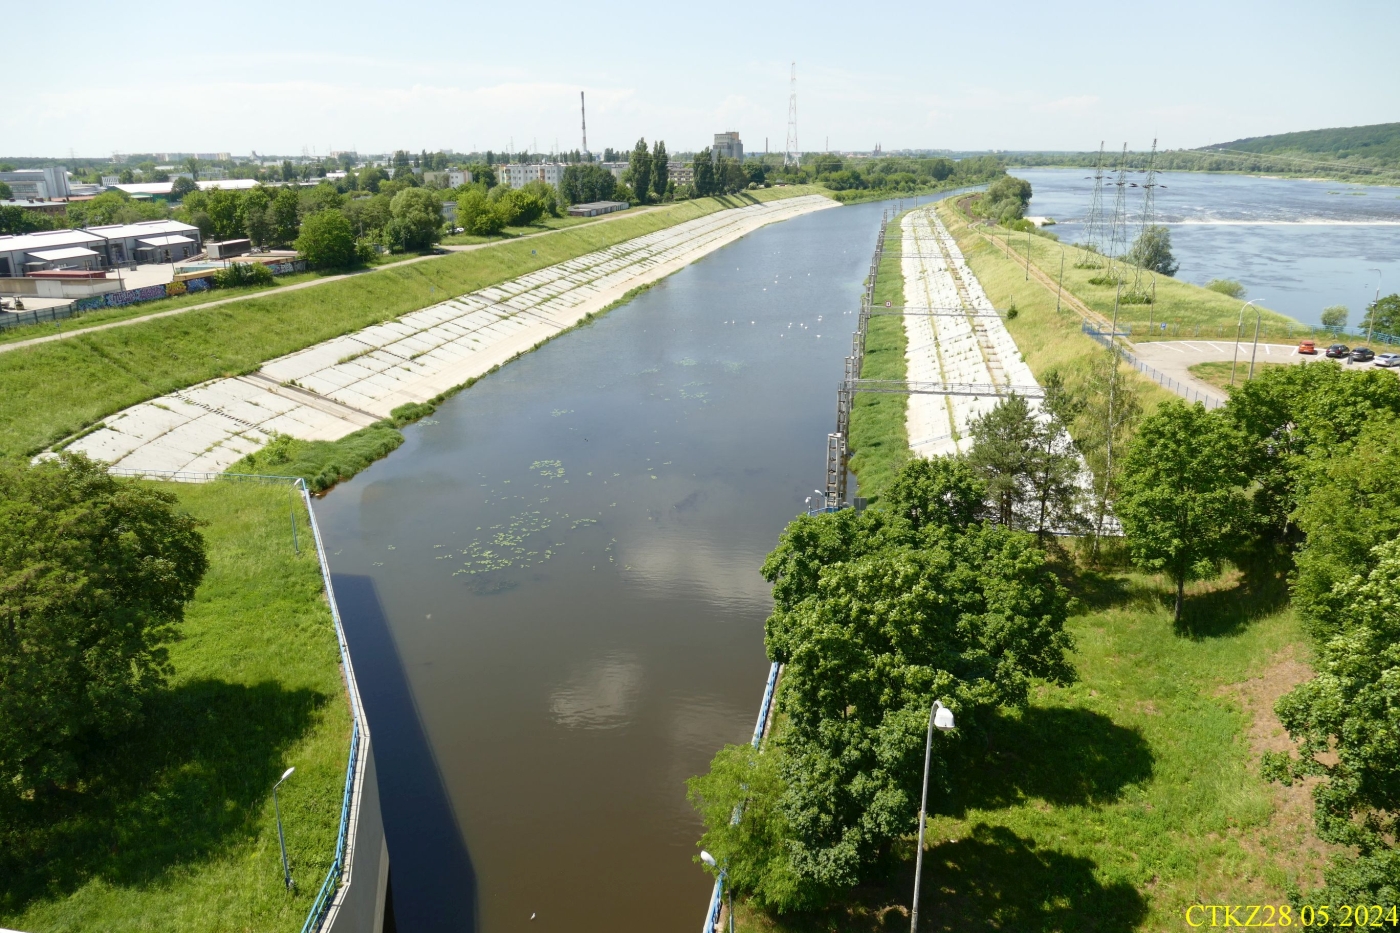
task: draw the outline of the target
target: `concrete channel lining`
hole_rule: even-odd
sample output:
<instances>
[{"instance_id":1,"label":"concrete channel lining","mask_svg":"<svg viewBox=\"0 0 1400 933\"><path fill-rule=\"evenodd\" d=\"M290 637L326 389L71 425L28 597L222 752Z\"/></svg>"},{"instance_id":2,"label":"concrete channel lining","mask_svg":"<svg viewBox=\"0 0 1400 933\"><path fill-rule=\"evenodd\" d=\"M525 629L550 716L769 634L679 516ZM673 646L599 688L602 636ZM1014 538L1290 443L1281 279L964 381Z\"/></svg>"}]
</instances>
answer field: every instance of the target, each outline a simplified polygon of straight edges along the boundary
<instances>
[{"instance_id":1,"label":"concrete channel lining","mask_svg":"<svg viewBox=\"0 0 1400 933\"><path fill-rule=\"evenodd\" d=\"M68 448L123 468L158 471L220 472L280 434L304 440L336 440L381 419L403 404L425 402L484 374L624 297L629 290L654 282L763 225L839 205L821 196L805 196L718 212L587 254L269 361L255 374L214 380L136 405L106 419L101 427L69 443Z\"/></svg>"}]
</instances>

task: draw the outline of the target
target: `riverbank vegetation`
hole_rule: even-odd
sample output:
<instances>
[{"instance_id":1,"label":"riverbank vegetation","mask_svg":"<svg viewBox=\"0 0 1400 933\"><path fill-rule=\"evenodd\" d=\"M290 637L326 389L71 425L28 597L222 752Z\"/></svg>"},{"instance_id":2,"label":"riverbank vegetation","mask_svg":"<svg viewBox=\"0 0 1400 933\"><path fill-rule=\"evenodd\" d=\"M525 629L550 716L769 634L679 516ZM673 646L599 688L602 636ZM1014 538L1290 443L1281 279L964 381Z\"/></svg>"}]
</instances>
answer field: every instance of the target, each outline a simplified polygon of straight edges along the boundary
<instances>
[{"instance_id":1,"label":"riverbank vegetation","mask_svg":"<svg viewBox=\"0 0 1400 933\"><path fill-rule=\"evenodd\" d=\"M813 192L794 188L745 192L742 196L679 202L619 220L564 230L544 237L502 243L491 248L437 257L290 292L275 291L245 300L0 354L0 393L8 402L0 416L0 457L33 456L51 444L137 402L214 378L255 371L264 361L568 259L730 207Z\"/></svg>"},{"instance_id":2,"label":"riverbank vegetation","mask_svg":"<svg viewBox=\"0 0 1400 933\"><path fill-rule=\"evenodd\" d=\"M934 698L954 707L959 729L935 737L921 923L931 929L1089 930L1170 928L1193 903L1388 903L1400 886L1394 844L1400 758L1372 736L1391 733L1396 670L1393 591L1400 577L1399 382L1393 373L1321 363L1258 369L1217 412L1192 407L1124 370L1117 397L1135 408L1120 432L1112 496L1127 536L1121 543L1049 539L1038 551L1028 508L1005 509L996 488L1018 421L1006 402L978 424L970 457L907 463L868 512L802 517L788 527L764 569L775 583L775 609L766 629L770 656L786 662L774 731L761 753L727 748L690 788L708 828L701 845L727 860L740 929L747 931L884 930L909 921L919 771L901 767L901 754L916 754ZM1044 566L1065 592L1063 668L1028 675L1025 702L976 711L964 730L957 663L910 662L955 643L938 629L939 613L1009 589L994 561L982 559L966 580L947 568L927 572L941 545L912 541L906 523L971 514L962 534L981 522L1027 547L1023 569ZM1059 387L1055 411L1089 450L1106 383L1092 374L1109 351L1079 331L1087 305L1056 311L1055 283L1033 276L944 202L940 209L994 305L1019 309L1006 322L1040 381ZM965 621L970 638L1018 616L1003 611ZM931 609L918 604L925 585L942 600ZM729 825L734 803L746 806L739 824ZM1033 488L1030 469L1015 488ZM1106 468L1083 450L1095 474Z\"/></svg>"},{"instance_id":3,"label":"riverbank vegetation","mask_svg":"<svg viewBox=\"0 0 1400 933\"><path fill-rule=\"evenodd\" d=\"M196 486L111 479L100 473L91 482L112 483L118 500L136 504L161 496L175 516L191 516L208 564L169 637L162 639L164 684L150 684L124 730L104 728L81 756L82 778L49 782L36 792L0 805L0 925L17 929L142 931L296 929L303 921L334 854L349 743L350 715L340 674L338 650L303 505L286 485L225 482ZM291 765L297 770L278 791L296 891L288 895L284 887L270 788ZM116 606L86 603L82 617L105 628L121 619ZM293 549L291 517L299 525L300 555ZM6 662L4 690L10 696L14 666ZM100 565L79 554L88 572ZM101 495L78 497L96 505Z\"/></svg>"}]
</instances>

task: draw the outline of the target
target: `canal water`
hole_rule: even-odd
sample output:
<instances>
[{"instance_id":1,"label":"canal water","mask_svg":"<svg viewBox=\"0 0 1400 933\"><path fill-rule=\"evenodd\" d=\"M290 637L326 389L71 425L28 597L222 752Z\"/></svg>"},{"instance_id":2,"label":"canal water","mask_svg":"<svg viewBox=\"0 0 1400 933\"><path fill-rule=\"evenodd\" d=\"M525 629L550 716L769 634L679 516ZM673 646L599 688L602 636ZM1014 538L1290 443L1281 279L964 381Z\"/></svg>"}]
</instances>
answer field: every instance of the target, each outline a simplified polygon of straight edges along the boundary
<instances>
[{"instance_id":1,"label":"canal water","mask_svg":"<svg viewBox=\"0 0 1400 933\"><path fill-rule=\"evenodd\" d=\"M1246 286L1248 298L1262 298L1265 306L1311 324L1319 324L1322 309L1335 303L1349 306L1351 325L1356 326L1379 285L1382 295L1400 291L1400 187L1372 186L1327 181L1173 172L1160 174L1156 198L1156 218L1170 230L1174 255L1180 263L1179 278L1201 285L1213 278L1236 279ZM1028 214L1053 217L1058 223L1052 229L1066 245L1082 240L1093 188L1092 169L1017 169L1011 173L1032 182L1033 195ZM1142 189L1133 187L1125 203L1134 232L1140 220ZM1114 188L1106 185L1104 209L1113 210ZM1143 173L1129 173L1129 182L1143 182Z\"/></svg>"},{"instance_id":2,"label":"canal water","mask_svg":"<svg viewBox=\"0 0 1400 933\"><path fill-rule=\"evenodd\" d=\"M703 770L720 745L748 740L767 673L762 626L772 602L759 568L780 532L824 480L825 438L834 426L837 389L884 203L832 208L760 230L678 272L605 317L526 356L443 404L434 416L407 429L404 447L331 493L318 505L374 740L390 852L395 913L401 930L687 931L700 925L711 881L693 861L701 825L685 798L685 779Z\"/></svg>"}]
</instances>

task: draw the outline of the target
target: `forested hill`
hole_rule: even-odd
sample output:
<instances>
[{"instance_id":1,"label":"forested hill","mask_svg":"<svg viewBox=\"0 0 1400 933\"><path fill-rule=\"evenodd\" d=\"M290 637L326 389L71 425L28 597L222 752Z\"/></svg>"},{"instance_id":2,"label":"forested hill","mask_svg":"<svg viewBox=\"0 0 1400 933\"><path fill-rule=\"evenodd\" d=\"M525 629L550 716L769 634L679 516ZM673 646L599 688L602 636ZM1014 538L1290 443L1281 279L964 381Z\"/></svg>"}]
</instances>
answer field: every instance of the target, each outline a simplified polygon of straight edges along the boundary
<instances>
[{"instance_id":1,"label":"forested hill","mask_svg":"<svg viewBox=\"0 0 1400 933\"><path fill-rule=\"evenodd\" d=\"M1391 168L1400 167L1400 123L1386 123L1366 126L1323 129L1248 138L1208 146L1203 149L1243 152L1325 160L1339 160Z\"/></svg>"}]
</instances>

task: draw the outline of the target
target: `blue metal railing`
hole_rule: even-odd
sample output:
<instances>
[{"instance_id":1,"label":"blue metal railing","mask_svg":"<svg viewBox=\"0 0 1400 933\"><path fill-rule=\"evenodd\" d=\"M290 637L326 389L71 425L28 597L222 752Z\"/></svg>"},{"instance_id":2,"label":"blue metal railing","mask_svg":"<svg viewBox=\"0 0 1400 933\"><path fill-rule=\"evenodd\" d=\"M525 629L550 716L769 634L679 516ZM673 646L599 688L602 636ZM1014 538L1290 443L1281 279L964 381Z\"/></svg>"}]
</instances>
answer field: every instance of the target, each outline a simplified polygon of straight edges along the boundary
<instances>
[{"instance_id":1,"label":"blue metal railing","mask_svg":"<svg viewBox=\"0 0 1400 933\"><path fill-rule=\"evenodd\" d=\"M764 739L781 667L780 662L772 662L752 740L752 748L759 749ZM722 870L715 882L707 909L702 933L713 933L718 922L723 896L724 873ZM737 823L742 814L742 804L735 808L733 822Z\"/></svg>"},{"instance_id":2,"label":"blue metal railing","mask_svg":"<svg viewBox=\"0 0 1400 933\"><path fill-rule=\"evenodd\" d=\"M290 484L300 491L307 513L343 665L352 718L352 733L334 858L319 889L302 927L302 933L313 933L320 929L342 879L345 865L351 812L359 766L363 714L338 605L332 585L329 565L322 538L312 505L309 490L303 478L273 475L109 468L111 474L124 476L190 482L206 482L218 480L248 481L266 484Z\"/></svg>"}]
</instances>

